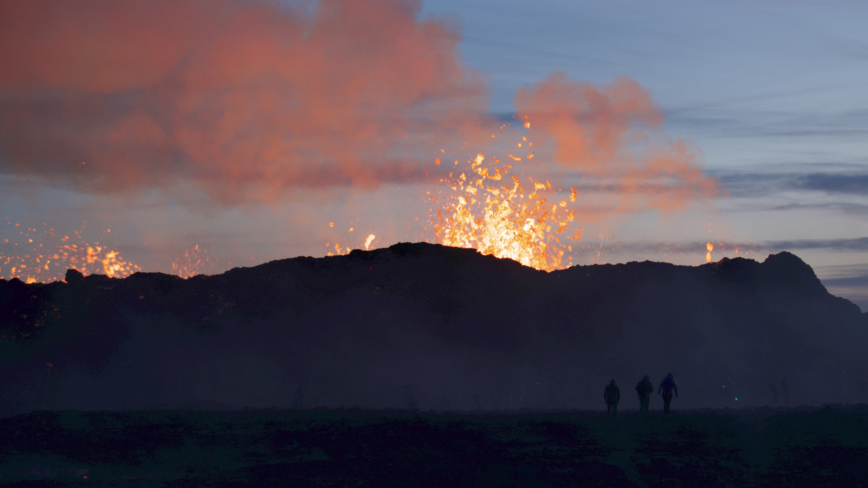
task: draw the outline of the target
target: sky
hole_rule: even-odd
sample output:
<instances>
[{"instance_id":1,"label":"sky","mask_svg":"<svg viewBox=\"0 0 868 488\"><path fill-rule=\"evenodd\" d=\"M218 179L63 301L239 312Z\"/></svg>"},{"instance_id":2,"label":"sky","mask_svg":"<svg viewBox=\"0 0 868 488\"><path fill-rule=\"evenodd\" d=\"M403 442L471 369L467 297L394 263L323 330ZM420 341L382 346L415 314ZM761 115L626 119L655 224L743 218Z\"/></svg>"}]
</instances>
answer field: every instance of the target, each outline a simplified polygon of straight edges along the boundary
<instances>
[{"instance_id":1,"label":"sky","mask_svg":"<svg viewBox=\"0 0 868 488\"><path fill-rule=\"evenodd\" d=\"M564 203L548 234L563 239L549 249L565 251L564 265L653 260L686 265L704 265L709 242L712 260L742 256L762 260L771 253L790 250L812 266L829 290L868 309L868 73L868 36L861 22L868 12L865 2L767 2L414 1L409 0L292 2L47 0L0 5L0 203L5 219L0 224L0 277L37 272L39 281L62 278L67 266L102 273L109 264L121 271L200 272L210 274L285 258L343 253L352 248L375 248L408 241L442 242L443 226L455 229L459 193L470 199L462 173L505 196L515 175L533 193L529 179L550 184L538 192L551 204ZM506 168L502 180L480 176L476 169ZM482 194L476 194L475 218L483 218Z\"/></svg>"}]
</instances>

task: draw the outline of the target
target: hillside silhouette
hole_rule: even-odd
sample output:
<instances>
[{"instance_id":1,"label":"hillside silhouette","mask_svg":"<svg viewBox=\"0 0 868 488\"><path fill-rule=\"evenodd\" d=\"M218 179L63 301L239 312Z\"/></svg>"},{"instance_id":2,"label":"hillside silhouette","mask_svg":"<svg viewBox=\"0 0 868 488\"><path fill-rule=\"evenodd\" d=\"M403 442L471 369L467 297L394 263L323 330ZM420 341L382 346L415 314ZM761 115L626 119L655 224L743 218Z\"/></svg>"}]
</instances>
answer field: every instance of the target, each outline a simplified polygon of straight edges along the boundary
<instances>
[{"instance_id":1,"label":"hillside silhouette","mask_svg":"<svg viewBox=\"0 0 868 488\"><path fill-rule=\"evenodd\" d=\"M444 409L603 408L603 388L613 377L622 388L622 409L639 407L632 387L647 373L655 385L671 371L681 391L672 408L737 407L741 405L851 403L868 401L868 363L864 353L868 340L868 316L850 301L829 294L808 265L787 251L769 256L763 263L738 257L695 267L652 262L583 266L547 273L473 251L423 243L402 243L383 249L322 258L299 257L187 279L160 273L138 273L121 280L69 271L65 282L27 285L18 280L0 280L0 416L40 409L82 409L199 408L203 409L348 407ZM773 398L770 385L777 379L787 382L787 394ZM651 409L660 408L659 396L653 395Z\"/></svg>"}]
</instances>

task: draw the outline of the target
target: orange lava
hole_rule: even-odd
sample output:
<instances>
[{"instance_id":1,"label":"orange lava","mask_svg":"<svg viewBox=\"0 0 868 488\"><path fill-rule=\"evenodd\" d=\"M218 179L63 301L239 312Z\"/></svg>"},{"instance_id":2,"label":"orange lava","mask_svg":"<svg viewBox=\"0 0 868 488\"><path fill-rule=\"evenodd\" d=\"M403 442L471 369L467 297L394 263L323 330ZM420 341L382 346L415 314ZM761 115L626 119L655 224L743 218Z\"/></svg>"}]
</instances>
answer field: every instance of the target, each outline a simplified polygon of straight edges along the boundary
<instances>
[{"instance_id":1,"label":"orange lava","mask_svg":"<svg viewBox=\"0 0 868 488\"><path fill-rule=\"evenodd\" d=\"M208 250L201 248L197 243L193 248L185 250L184 254L175 260L171 265L173 274L185 279L202 274L203 267L211 267L217 263L217 260L212 260Z\"/></svg>"},{"instance_id":2,"label":"orange lava","mask_svg":"<svg viewBox=\"0 0 868 488\"><path fill-rule=\"evenodd\" d=\"M712 261L711 253L713 250L713 244L709 242L708 241L707 246L706 262L709 263Z\"/></svg>"},{"instance_id":3,"label":"orange lava","mask_svg":"<svg viewBox=\"0 0 868 488\"><path fill-rule=\"evenodd\" d=\"M6 249L4 254L0 254L0 276L8 279L17 278L28 283L58 281L63 280L67 269L74 268L86 275L100 273L113 278L121 278L141 270L137 265L125 261L118 252L96 242L91 243L85 242L79 231L72 232L72 236L66 235L58 240L53 229L44 224L41 230L34 227L26 227L8 222L14 229L6 232L2 243Z\"/></svg>"},{"instance_id":4,"label":"orange lava","mask_svg":"<svg viewBox=\"0 0 868 488\"><path fill-rule=\"evenodd\" d=\"M515 173L509 181L503 179L513 168L512 163L498 166L499 160L495 158L492 164L485 165L485 154L478 154L474 160L469 162L469 170L445 182L453 193L445 197L442 208L437 210L438 221L435 225L435 234L439 243L450 246L476 249L482 254L511 259L536 269L550 271L567 267L573 257L565 254L572 251L572 244L562 242L560 234L567 240L577 241L580 237L582 229L569 230L575 213L567 208L568 202L575 202L576 192L573 188L568 197L559 200L549 181L541 182L528 178L530 184L525 188ZM510 158L518 164L523 158L509 154Z\"/></svg>"}]
</instances>

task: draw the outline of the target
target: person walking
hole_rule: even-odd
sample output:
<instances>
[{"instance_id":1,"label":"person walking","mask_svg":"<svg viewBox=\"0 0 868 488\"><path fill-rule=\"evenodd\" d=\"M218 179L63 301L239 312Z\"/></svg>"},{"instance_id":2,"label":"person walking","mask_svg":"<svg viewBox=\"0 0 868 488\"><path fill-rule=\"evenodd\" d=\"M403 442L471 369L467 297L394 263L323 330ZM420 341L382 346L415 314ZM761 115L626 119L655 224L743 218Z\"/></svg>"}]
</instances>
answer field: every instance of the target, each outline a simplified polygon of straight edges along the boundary
<instances>
[{"instance_id":1,"label":"person walking","mask_svg":"<svg viewBox=\"0 0 868 488\"><path fill-rule=\"evenodd\" d=\"M650 394L653 393L653 386L648 375L645 375L635 388L639 396L640 406L639 413L647 413L649 409Z\"/></svg>"},{"instance_id":2,"label":"person walking","mask_svg":"<svg viewBox=\"0 0 868 488\"><path fill-rule=\"evenodd\" d=\"M612 418L616 417L617 413L617 408L620 398L620 394L619 387L615 383L615 379L612 379L609 385L605 388L604 399L607 405L607 415Z\"/></svg>"},{"instance_id":3,"label":"person walking","mask_svg":"<svg viewBox=\"0 0 868 488\"><path fill-rule=\"evenodd\" d=\"M667 414L670 412L670 405L672 398L673 390L676 398L678 395L677 385L674 379L672 373L668 373L661 383L658 389L658 395L662 392L662 396L664 403L664 413Z\"/></svg>"}]
</instances>

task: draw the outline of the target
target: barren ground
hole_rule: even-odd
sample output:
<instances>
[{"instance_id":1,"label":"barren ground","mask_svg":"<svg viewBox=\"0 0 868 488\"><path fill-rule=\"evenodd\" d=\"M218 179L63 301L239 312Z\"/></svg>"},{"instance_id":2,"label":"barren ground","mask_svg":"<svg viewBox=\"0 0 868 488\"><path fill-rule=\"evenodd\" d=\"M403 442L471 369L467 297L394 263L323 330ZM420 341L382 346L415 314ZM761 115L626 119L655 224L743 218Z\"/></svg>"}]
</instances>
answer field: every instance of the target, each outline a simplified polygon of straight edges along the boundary
<instances>
[{"instance_id":1,"label":"barren ground","mask_svg":"<svg viewBox=\"0 0 868 488\"><path fill-rule=\"evenodd\" d=\"M819 407L815 408L675 411L667 417L658 411L641 418L635 410L622 412L614 422L602 412L588 411L532 412L458 412L450 413L358 410L253 410L229 412L167 411L34 412L0 420L0 481L15 486L371 486L640 486L868 486L868 405Z\"/></svg>"}]
</instances>

